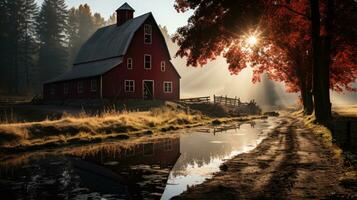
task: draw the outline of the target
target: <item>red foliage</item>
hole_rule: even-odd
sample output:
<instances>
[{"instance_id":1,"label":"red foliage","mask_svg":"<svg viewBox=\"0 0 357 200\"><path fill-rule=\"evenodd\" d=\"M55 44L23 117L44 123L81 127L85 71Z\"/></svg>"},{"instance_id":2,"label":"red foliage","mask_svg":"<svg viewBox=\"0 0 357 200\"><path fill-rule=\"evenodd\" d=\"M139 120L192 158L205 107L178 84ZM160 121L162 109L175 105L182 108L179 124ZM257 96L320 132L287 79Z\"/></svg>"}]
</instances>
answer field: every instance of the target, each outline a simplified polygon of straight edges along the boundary
<instances>
[{"instance_id":1,"label":"red foliage","mask_svg":"<svg viewBox=\"0 0 357 200\"><path fill-rule=\"evenodd\" d=\"M285 83L288 92L298 92L304 86L311 88L312 73L311 56L312 51L309 10L309 0L289 1L284 0L254 1L236 1L229 3L223 0L214 2L199 0L176 0L175 8L181 12L191 9L196 9L195 13L189 20L189 24L179 29L177 34L173 39L179 44L180 48L176 55L187 58L187 65L197 66L206 64L208 60L213 59L222 53L227 60L231 74L237 74L248 66L253 67L253 82L260 81L260 75L265 72L270 79ZM331 55L331 88L339 92L357 89L351 87L351 83L355 82L357 77L356 54L357 45L355 36L356 30L351 26L357 17L353 9L356 4L349 0L344 3L338 2L338 7L335 8L334 33L330 33L333 38L333 47ZM247 47L244 40L245 29L252 26L252 22L259 24L257 29L261 32L259 44L255 47ZM321 3L322 22L325 18L326 6ZM258 14L251 20L247 20L246 14L253 12ZM321 35L326 35L326 31L322 24ZM353 33L347 33L348 27L353 28ZM254 4L260 5L254 8ZM259 22L257 16L261 17Z\"/></svg>"},{"instance_id":2,"label":"red foliage","mask_svg":"<svg viewBox=\"0 0 357 200\"><path fill-rule=\"evenodd\" d=\"M253 1L246 0L230 1L222 0L218 1L190 0L176 0L175 8L181 12L191 9L195 9L195 13L189 20L188 25L180 28L173 39L179 44L180 48L176 55L188 58L187 64L192 66L203 65L209 60L223 54L229 64L229 68L232 74L236 74L248 66L253 67L253 82L259 81L262 73L266 72L270 79L285 83L289 92L298 92L304 84L311 89L312 70L311 59L311 24L309 14L309 0L281 0ZM331 88L339 92L346 90L357 90L351 87L351 83L355 82L357 77L356 55L357 49L356 36L356 29L353 25L357 18L355 10L357 4L350 0L335 4L334 30L332 34L332 51L331 56L332 60L330 73L331 81ZM261 32L258 46L248 47L244 40L248 27L253 27ZM327 35L323 25L326 14L325 4L321 3L322 22L321 35Z\"/></svg>"}]
</instances>

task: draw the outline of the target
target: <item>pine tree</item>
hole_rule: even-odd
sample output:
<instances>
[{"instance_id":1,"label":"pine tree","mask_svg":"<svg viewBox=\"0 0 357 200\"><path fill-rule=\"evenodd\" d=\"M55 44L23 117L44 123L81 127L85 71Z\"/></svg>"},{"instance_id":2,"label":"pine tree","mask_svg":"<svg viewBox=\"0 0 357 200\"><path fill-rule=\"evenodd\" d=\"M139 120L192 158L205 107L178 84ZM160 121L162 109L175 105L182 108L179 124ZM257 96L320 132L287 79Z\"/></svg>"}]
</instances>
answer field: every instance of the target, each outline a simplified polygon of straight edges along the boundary
<instances>
[{"instance_id":1,"label":"pine tree","mask_svg":"<svg viewBox=\"0 0 357 200\"><path fill-rule=\"evenodd\" d=\"M93 33L95 30L94 23L90 7L86 4L82 5L80 5L78 9L79 31L78 29L80 38L80 43L82 43L88 39Z\"/></svg>"},{"instance_id":2,"label":"pine tree","mask_svg":"<svg viewBox=\"0 0 357 200\"><path fill-rule=\"evenodd\" d=\"M0 0L0 48L0 52L2 56L0 56L0 92L8 92L9 76L7 75L9 67L9 57L10 55L8 50L10 46L9 37L10 37L8 29L9 23L10 14L9 5L9 0Z\"/></svg>"},{"instance_id":3,"label":"pine tree","mask_svg":"<svg viewBox=\"0 0 357 200\"><path fill-rule=\"evenodd\" d=\"M94 25L95 29L97 29L103 27L105 24L105 20L99 13L95 13L93 17Z\"/></svg>"},{"instance_id":4,"label":"pine tree","mask_svg":"<svg viewBox=\"0 0 357 200\"><path fill-rule=\"evenodd\" d=\"M18 84L17 80L18 80L19 56L19 41L21 36L20 29L21 13L20 15L21 9L21 1L7 1L6 5L8 14L7 16L6 25L5 31L7 32L6 36L7 43L7 47L5 55L6 69L5 67L7 82L7 92L13 94L18 93Z\"/></svg>"},{"instance_id":5,"label":"pine tree","mask_svg":"<svg viewBox=\"0 0 357 200\"><path fill-rule=\"evenodd\" d=\"M37 31L39 38L40 44L39 57L40 79L42 82L48 80L57 76L65 71L67 67L68 52L67 51L67 27L67 22L68 14L64 0L45 0L42 5L39 15L37 19Z\"/></svg>"},{"instance_id":6,"label":"pine tree","mask_svg":"<svg viewBox=\"0 0 357 200\"><path fill-rule=\"evenodd\" d=\"M39 88L37 83L38 77L38 70L36 69L36 65L35 60L37 52L37 43L35 39L36 37L36 28L35 24L36 22L36 18L38 14L38 10L37 5L34 0L24 0L23 5L21 11L21 24L20 22L21 37L19 43L19 61L21 68L20 78L22 85L20 90L28 93L33 92L34 87L36 87L37 92Z\"/></svg>"},{"instance_id":7,"label":"pine tree","mask_svg":"<svg viewBox=\"0 0 357 200\"><path fill-rule=\"evenodd\" d=\"M69 56L68 63L70 67L72 65L78 50L80 44L79 43L79 29L78 14L78 10L74 7L69 10L68 23L68 48Z\"/></svg>"},{"instance_id":8,"label":"pine tree","mask_svg":"<svg viewBox=\"0 0 357 200\"><path fill-rule=\"evenodd\" d=\"M1 20L0 21L1 30L0 28L1 53L2 57L0 61L1 66L2 66L0 70L1 74L2 85L8 88L4 88L8 93L17 94L29 91L30 85L30 74L29 72L34 65L35 55L35 48L34 20L37 13L37 8L34 0L20 0L16 1L2 0L0 3Z\"/></svg>"},{"instance_id":9,"label":"pine tree","mask_svg":"<svg viewBox=\"0 0 357 200\"><path fill-rule=\"evenodd\" d=\"M84 42L88 40L91 35L99 28L106 24L100 14L96 13L92 16L91 10L88 4L79 5L78 9L74 8L70 9L68 22L69 28L68 32L69 38L69 64L72 65L80 47L82 46Z\"/></svg>"},{"instance_id":10,"label":"pine tree","mask_svg":"<svg viewBox=\"0 0 357 200\"><path fill-rule=\"evenodd\" d=\"M106 23L108 25L116 24L117 21L117 17L116 13L113 13L109 18Z\"/></svg>"}]
</instances>

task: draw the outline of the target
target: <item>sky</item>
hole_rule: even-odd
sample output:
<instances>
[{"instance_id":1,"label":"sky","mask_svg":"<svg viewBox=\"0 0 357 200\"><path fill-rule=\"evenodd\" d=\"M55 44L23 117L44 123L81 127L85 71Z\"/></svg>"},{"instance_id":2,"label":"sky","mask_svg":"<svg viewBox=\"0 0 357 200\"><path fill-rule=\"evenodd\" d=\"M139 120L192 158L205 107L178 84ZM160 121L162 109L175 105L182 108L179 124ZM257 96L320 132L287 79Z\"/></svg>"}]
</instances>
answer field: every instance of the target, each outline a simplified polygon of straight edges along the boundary
<instances>
[{"instance_id":1,"label":"sky","mask_svg":"<svg viewBox=\"0 0 357 200\"><path fill-rule=\"evenodd\" d=\"M260 105L264 104L268 101L266 97L271 95L267 94L266 89L266 83L260 83L255 85L251 83L251 69L247 69L243 71L237 76L232 76L228 70L228 65L223 57L219 57L217 60L210 62L204 67L192 68L194 67L186 67L184 59L178 58L173 58L173 62L176 68L182 77L181 82L181 89L182 87L181 97L207 96L215 94L220 95L236 96L241 98L245 102L255 98ZM101 14L104 18L108 19L111 14L125 2L135 9L134 17L144 14L148 12L152 12L158 24L167 27L170 34L176 33L177 28L187 24L187 19L193 14L192 10L186 13L177 13L173 6L175 0L87 0L66 0L68 8L77 7L81 4L87 3L91 8L93 13L97 12ZM275 98L277 104L288 106L297 102L297 94L289 94L284 91L284 86L279 83L274 83L273 89L276 93ZM332 92L332 99L344 104L357 103L357 93L337 94ZM174 56L177 48L169 44L169 48ZM36 0L39 6L44 0Z\"/></svg>"},{"instance_id":2,"label":"sky","mask_svg":"<svg viewBox=\"0 0 357 200\"><path fill-rule=\"evenodd\" d=\"M192 15L192 11L185 13L178 13L174 8L174 0L112 0L66 0L68 8L77 7L81 4L87 3L91 8L93 13L97 12L101 14L105 19L108 19L110 15L114 13L116 9L120 7L123 3L127 2L135 10L134 17L148 12L152 12L158 24L162 25L167 27L170 34L174 34L177 28L187 24L187 19ZM40 5L44 0L35 0Z\"/></svg>"}]
</instances>

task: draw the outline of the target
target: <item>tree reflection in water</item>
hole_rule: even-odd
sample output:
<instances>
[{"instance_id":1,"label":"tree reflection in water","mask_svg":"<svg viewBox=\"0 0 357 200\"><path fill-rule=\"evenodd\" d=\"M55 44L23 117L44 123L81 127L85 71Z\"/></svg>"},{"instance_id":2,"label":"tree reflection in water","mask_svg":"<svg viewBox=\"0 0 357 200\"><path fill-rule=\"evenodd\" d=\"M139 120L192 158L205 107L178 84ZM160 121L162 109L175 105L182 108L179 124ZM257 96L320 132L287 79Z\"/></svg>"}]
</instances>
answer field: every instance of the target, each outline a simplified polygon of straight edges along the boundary
<instances>
[{"instance_id":1,"label":"tree reflection in water","mask_svg":"<svg viewBox=\"0 0 357 200\"><path fill-rule=\"evenodd\" d=\"M219 131L212 129L206 129L204 133L198 129L194 129L187 133L175 133L135 139L117 142L108 142L90 145L35 152L31 152L13 155L1 155L0 162L0 195L6 199L76 199L81 198L98 199L102 198L109 199L140 199L144 198L153 199L167 199L184 191L188 185L198 184L219 170L219 165L226 159L255 147L263 137L262 131L272 125L272 121L260 121L256 123L236 125L232 127L221 127Z\"/></svg>"},{"instance_id":2,"label":"tree reflection in water","mask_svg":"<svg viewBox=\"0 0 357 200\"><path fill-rule=\"evenodd\" d=\"M145 197L156 199L160 197L164 190L170 170L180 155L180 140L178 136L155 139L149 139L136 143L124 145L121 143L114 143L95 145L68 151L63 154L56 152L59 154L40 154L24 157L27 159L21 161L19 166L9 166L9 162L0 162L0 184L1 188L0 193L6 199L18 199L26 197L28 199L38 199L49 198L53 199L74 198L96 198L115 199L119 198L132 199L142 199ZM6 169L14 169L10 171ZM27 190L30 186L31 190Z\"/></svg>"},{"instance_id":3,"label":"tree reflection in water","mask_svg":"<svg viewBox=\"0 0 357 200\"><path fill-rule=\"evenodd\" d=\"M168 199L181 193L187 189L187 186L190 186L201 183L206 179L211 177L213 173L219 171L219 166L223 163L225 159L229 159L240 153L246 152L256 147L265 136L267 131L276 126L276 121L272 120L259 120L241 124L237 124L233 126L221 127L209 130L198 130L200 131L181 135L180 140L181 148L181 155L175 165L172 169L170 175L169 180L164 193L162 199Z\"/></svg>"}]
</instances>

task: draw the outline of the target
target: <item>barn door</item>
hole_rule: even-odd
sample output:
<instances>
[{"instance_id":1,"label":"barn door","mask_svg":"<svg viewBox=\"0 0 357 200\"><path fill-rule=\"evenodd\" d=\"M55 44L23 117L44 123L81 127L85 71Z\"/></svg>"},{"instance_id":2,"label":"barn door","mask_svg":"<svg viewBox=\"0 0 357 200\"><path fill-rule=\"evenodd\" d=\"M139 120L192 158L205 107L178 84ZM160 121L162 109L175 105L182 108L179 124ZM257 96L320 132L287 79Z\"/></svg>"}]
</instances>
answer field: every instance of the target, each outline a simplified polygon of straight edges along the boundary
<instances>
[{"instance_id":1,"label":"barn door","mask_svg":"<svg viewBox=\"0 0 357 200\"><path fill-rule=\"evenodd\" d=\"M154 95L153 96L154 83L151 79L150 81L143 81L143 98L147 100L149 100L153 99Z\"/></svg>"}]
</instances>

